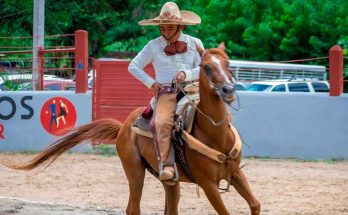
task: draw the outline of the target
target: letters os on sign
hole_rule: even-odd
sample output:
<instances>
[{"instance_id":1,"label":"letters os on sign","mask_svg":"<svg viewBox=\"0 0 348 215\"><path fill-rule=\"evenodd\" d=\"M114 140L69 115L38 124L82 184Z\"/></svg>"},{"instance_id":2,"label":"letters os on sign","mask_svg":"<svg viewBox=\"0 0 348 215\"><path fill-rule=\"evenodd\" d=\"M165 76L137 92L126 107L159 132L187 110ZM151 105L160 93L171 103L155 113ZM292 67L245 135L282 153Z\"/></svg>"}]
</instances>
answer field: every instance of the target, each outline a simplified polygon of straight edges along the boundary
<instances>
[{"instance_id":1,"label":"letters os on sign","mask_svg":"<svg viewBox=\"0 0 348 215\"><path fill-rule=\"evenodd\" d=\"M32 118L34 114L34 109L29 105L27 103L28 100L32 100L33 98L33 96L23 96L20 100L20 104L16 104L15 100L10 97L6 96L2 96L1 98L0 96L0 107L2 106L9 107L9 110L11 111L6 111L6 113L2 112L5 108L0 108L0 120L9 120L13 117L14 117L18 109L19 108L23 108L27 110L29 112L25 114L21 114L21 119L23 120L27 120Z\"/></svg>"}]
</instances>

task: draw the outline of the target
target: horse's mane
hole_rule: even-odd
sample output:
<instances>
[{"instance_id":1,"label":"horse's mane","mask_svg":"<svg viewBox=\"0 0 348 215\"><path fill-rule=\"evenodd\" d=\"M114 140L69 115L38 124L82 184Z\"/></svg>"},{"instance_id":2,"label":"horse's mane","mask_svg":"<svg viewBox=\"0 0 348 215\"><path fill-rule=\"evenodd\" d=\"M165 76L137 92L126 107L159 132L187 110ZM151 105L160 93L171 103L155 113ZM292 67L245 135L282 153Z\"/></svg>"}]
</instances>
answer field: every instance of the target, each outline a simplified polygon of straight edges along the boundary
<instances>
[{"instance_id":1,"label":"horse's mane","mask_svg":"<svg viewBox=\"0 0 348 215\"><path fill-rule=\"evenodd\" d=\"M207 48L206 53L210 53L214 55L219 55L226 59L229 59L228 55L221 49L217 48L210 48L212 49L208 49Z\"/></svg>"}]
</instances>

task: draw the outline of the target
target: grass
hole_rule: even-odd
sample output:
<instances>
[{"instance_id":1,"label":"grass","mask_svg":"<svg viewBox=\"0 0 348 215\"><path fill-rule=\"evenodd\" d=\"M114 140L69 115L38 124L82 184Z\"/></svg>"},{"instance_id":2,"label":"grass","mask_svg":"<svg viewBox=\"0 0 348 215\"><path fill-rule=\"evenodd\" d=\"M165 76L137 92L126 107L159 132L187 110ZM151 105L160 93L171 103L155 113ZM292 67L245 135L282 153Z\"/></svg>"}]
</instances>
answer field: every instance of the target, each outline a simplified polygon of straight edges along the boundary
<instances>
[{"instance_id":1,"label":"grass","mask_svg":"<svg viewBox=\"0 0 348 215\"><path fill-rule=\"evenodd\" d=\"M114 144L102 144L94 146L91 152L82 152L82 154L92 154L101 155L107 157L117 156L118 155ZM31 150L20 150L22 151L8 152L0 152L0 153L7 154L18 154L31 155L35 155L39 153L41 151ZM74 154L75 152L68 151L64 153L70 154ZM80 153L79 151L78 153Z\"/></svg>"},{"instance_id":2,"label":"grass","mask_svg":"<svg viewBox=\"0 0 348 215\"><path fill-rule=\"evenodd\" d=\"M103 156L109 157L114 156L118 155L117 154L116 148L115 145L111 144L103 144L95 146L94 151L94 153L99 154Z\"/></svg>"},{"instance_id":3,"label":"grass","mask_svg":"<svg viewBox=\"0 0 348 215\"><path fill-rule=\"evenodd\" d=\"M280 157L262 156L247 156L243 158L245 158L256 159L264 161L272 161L283 160L287 160L295 162L304 162L319 163L323 163L334 164L340 162L348 161L347 159L341 158L320 159L303 159L292 157Z\"/></svg>"}]
</instances>

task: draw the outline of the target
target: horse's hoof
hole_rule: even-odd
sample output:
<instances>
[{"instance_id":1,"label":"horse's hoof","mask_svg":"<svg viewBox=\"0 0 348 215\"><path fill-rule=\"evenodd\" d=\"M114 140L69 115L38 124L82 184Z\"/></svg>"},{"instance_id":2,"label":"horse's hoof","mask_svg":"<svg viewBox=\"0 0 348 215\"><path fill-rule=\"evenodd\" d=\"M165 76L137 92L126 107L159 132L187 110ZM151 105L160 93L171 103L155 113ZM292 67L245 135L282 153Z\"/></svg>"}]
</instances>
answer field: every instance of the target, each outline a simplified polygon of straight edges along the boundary
<instances>
[{"instance_id":1,"label":"horse's hoof","mask_svg":"<svg viewBox=\"0 0 348 215\"><path fill-rule=\"evenodd\" d=\"M162 181L170 180L174 178L174 173L168 170L163 170L160 172L159 179Z\"/></svg>"}]
</instances>

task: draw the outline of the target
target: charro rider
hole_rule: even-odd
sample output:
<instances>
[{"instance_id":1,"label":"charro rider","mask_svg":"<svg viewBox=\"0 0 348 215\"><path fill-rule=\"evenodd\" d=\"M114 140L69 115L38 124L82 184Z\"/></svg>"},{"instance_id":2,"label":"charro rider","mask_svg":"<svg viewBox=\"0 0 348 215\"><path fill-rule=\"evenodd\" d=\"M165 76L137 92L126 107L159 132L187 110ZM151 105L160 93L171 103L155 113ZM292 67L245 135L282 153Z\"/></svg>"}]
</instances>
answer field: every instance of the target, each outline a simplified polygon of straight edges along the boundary
<instances>
[{"instance_id":1,"label":"charro rider","mask_svg":"<svg viewBox=\"0 0 348 215\"><path fill-rule=\"evenodd\" d=\"M186 34L182 33L185 25L198 25L201 21L200 17L196 14L190 11L179 10L177 4L173 2L166 2L160 11L160 15L152 19L141 20L138 25L145 26L158 26L161 36L149 41L147 44L130 63L128 70L133 75L147 87L152 89L155 96L152 101L155 107L155 111L152 123L154 136L154 142L159 164L159 176L160 180L173 184L168 182L173 182L175 175L174 161L169 154L171 150L171 143L170 139L177 101L177 92L174 92L172 84L173 80L179 83L198 79L199 73L200 56L196 48L196 44L203 49L203 44L200 40ZM153 64L155 71L155 80L146 73L143 68L149 63Z\"/></svg>"}]
</instances>

